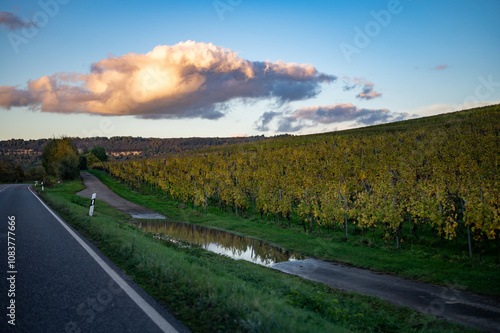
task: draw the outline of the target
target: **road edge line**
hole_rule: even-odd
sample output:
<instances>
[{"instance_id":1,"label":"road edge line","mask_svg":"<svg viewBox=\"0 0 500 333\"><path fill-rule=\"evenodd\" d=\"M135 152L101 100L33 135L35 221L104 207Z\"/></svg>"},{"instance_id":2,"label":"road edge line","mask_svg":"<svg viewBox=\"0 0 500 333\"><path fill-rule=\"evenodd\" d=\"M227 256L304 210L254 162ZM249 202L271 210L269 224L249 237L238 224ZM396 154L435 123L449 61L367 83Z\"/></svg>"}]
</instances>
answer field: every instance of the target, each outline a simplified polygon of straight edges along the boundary
<instances>
[{"instance_id":1,"label":"road edge line","mask_svg":"<svg viewBox=\"0 0 500 333\"><path fill-rule=\"evenodd\" d=\"M89 254L103 269L122 289L137 305L142 310L163 332L170 333L178 333L178 331L150 305L124 280L105 262L101 258L98 254L87 245L80 236L75 233L44 201L28 187L28 189L40 202L68 232Z\"/></svg>"}]
</instances>

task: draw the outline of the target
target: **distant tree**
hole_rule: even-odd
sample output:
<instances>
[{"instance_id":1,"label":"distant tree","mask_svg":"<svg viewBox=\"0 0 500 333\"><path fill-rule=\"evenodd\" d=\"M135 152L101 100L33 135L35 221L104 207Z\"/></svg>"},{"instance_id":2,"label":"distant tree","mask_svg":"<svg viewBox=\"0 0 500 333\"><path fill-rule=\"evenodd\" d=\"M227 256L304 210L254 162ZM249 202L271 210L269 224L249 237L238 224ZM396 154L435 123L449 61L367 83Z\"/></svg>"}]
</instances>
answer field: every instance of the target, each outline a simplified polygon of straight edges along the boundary
<instances>
[{"instance_id":1,"label":"distant tree","mask_svg":"<svg viewBox=\"0 0 500 333\"><path fill-rule=\"evenodd\" d=\"M25 176L25 175L24 171L20 165L17 165L15 169L15 181L18 182L22 182L24 180Z\"/></svg>"},{"instance_id":2,"label":"distant tree","mask_svg":"<svg viewBox=\"0 0 500 333\"><path fill-rule=\"evenodd\" d=\"M88 169L88 162L87 157L83 154L82 153L79 157L79 163L78 165L80 170L84 170Z\"/></svg>"},{"instance_id":3,"label":"distant tree","mask_svg":"<svg viewBox=\"0 0 500 333\"><path fill-rule=\"evenodd\" d=\"M46 176L46 177L43 178L42 181L44 185L45 186L49 188L53 186L53 184L51 178Z\"/></svg>"},{"instance_id":4,"label":"distant tree","mask_svg":"<svg viewBox=\"0 0 500 333\"><path fill-rule=\"evenodd\" d=\"M75 179L78 175L78 164L79 160L77 150L76 148L69 138L65 137L58 139L55 138L46 145L42 154L42 164L47 174L50 175L56 176L63 180L68 180Z\"/></svg>"},{"instance_id":5,"label":"distant tree","mask_svg":"<svg viewBox=\"0 0 500 333\"><path fill-rule=\"evenodd\" d=\"M54 170L55 155L55 151L57 147L57 139L54 138L46 144L42 153L41 156L42 165L48 175L55 175L56 173L55 168Z\"/></svg>"},{"instance_id":6,"label":"distant tree","mask_svg":"<svg viewBox=\"0 0 500 333\"><path fill-rule=\"evenodd\" d=\"M61 158L57 160L57 175L60 179L65 180L71 180L77 178L79 174L78 161L78 154L64 154Z\"/></svg>"},{"instance_id":7,"label":"distant tree","mask_svg":"<svg viewBox=\"0 0 500 333\"><path fill-rule=\"evenodd\" d=\"M11 159L0 160L0 182L9 183L18 182L22 182L25 178L24 171L20 165L15 165Z\"/></svg>"},{"instance_id":8,"label":"distant tree","mask_svg":"<svg viewBox=\"0 0 500 333\"><path fill-rule=\"evenodd\" d=\"M36 180L42 180L45 175L45 171L43 167L41 166L37 166L29 169L27 171L25 175L27 180L35 181Z\"/></svg>"},{"instance_id":9,"label":"distant tree","mask_svg":"<svg viewBox=\"0 0 500 333\"><path fill-rule=\"evenodd\" d=\"M15 167L13 163L10 159L5 159L7 160L0 160L0 182L7 182L5 183L13 182L15 179Z\"/></svg>"},{"instance_id":10,"label":"distant tree","mask_svg":"<svg viewBox=\"0 0 500 333\"><path fill-rule=\"evenodd\" d=\"M100 160L92 153L87 153L85 156L85 157L87 161L87 167L90 168L91 168L93 164L99 162Z\"/></svg>"},{"instance_id":11,"label":"distant tree","mask_svg":"<svg viewBox=\"0 0 500 333\"><path fill-rule=\"evenodd\" d=\"M108 161L109 157L106 153L105 148L104 148L100 146L95 146L90 152L94 155L101 161Z\"/></svg>"}]
</instances>

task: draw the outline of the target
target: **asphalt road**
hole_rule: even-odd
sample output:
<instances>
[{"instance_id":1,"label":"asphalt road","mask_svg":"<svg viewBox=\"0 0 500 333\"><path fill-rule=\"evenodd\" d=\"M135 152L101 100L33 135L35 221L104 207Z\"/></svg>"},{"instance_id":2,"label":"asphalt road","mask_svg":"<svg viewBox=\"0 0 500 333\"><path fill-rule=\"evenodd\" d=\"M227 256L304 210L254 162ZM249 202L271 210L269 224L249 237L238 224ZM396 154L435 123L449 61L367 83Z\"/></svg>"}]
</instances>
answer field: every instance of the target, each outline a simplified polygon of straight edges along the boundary
<instances>
[{"instance_id":1,"label":"asphalt road","mask_svg":"<svg viewBox=\"0 0 500 333\"><path fill-rule=\"evenodd\" d=\"M96 177L88 172L81 172L80 174L86 189L76 193L78 195L84 197L91 198L93 193L98 194L96 198L105 202L117 209L130 215L134 218L143 219L166 219L166 217L142 206L138 205L123 198L113 192Z\"/></svg>"},{"instance_id":2,"label":"asphalt road","mask_svg":"<svg viewBox=\"0 0 500 333\"><path fill-rule=\"evenodd\" d=\"M470 327L491 332L500 332L500 301L459 290L452 282L447 286L439 286L420 282L358 268L312 259L277 263L272 268L311 280L321 282L334 288L375 296L397 305L410 307L420 312L436 316L453 322L457 322ZM454 281L452 276L449 281Z\"/></svg>"},{"instance_id":3,"label":"asphalt road","mask_svg":"<svg viewBox=\"0 0 500 333\"><path fill-rule=\"evenodd\" d=\"M0 332L175 332L189 332L186 328L137 285L98 250L47 208L30 190L27 185L0 185L0 279L0 307L2 312L0 322ZM9 257L8 246L15 247L15 257ZM10 226L13 233L8 234Z\"/></svg>"}]
</instances>

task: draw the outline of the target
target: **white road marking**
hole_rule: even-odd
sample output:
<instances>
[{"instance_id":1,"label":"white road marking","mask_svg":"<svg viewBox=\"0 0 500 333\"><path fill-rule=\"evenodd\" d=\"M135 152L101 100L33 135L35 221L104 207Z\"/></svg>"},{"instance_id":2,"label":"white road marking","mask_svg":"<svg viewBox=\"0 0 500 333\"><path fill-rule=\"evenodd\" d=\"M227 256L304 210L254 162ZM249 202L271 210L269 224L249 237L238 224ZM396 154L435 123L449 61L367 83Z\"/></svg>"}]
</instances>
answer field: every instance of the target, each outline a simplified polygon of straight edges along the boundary
<instances>
[{"instance_id":1,"label":"white road marking","mask_svg":"<svg viewBox=\"0 0 500 333\"><path fill-rule=\"evenodd\" d=\"M0 193L9 188L13 186L14 185L7 185L7 186L0 189Z\"/></svg>"},{"instance_id":2,"label":"white road marking","mask_svg":"<svg viewBox=\"0 0 500 333\"><path fill-rule=\"evenodd\" d=\"M163 332L174 333L179 332L152 307L126 282L107 264L101 259L99 255L92 250L67 224L56 215L50 207L49 207L28 187L29 190L54 217L92 257L104 270L125 292Z\"/></svg>"}]
</instances>

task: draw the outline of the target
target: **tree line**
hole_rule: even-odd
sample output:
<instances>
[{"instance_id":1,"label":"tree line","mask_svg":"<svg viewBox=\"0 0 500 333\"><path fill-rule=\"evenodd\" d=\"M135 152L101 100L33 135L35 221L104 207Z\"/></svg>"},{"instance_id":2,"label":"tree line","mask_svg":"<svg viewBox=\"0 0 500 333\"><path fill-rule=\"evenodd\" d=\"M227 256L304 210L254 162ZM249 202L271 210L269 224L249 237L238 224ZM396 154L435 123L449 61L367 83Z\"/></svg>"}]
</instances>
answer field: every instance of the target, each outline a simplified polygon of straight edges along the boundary
<instances>
[{"instance_id":1,"label":"tree line","mask_svg":"<svg viewBox=\"0 0 500 333\"><path fill-rule=\"evenodd\" d=\"M228 138L170 138L166 139L158 138L125 137L114 137L70 138L79 152L84 151L88 151L97 146L102 147L110 154L110 159L130 159L131 156L119 154L115 156L111 154L134 151L138 153L140 157L151 157L192 150L207 149L214 147L253 142L256 142L267 138L263 136L259 136ZM24 140L22 139L12 139L8 140L0 141L0 159L11 159L16 165L20 165L25 170L33 166L39 165L40 156L46 145L53 139Z\"/></svg>"},{"instance_id":2,"label":"tree line","mask_svg":"<svg viewBox=\"0 0 500 333\"><path fill-rule=\"evenodd\" d=\"M46 144L40 157L41 161L41 166L30 167L25 173L21 166L14 163L11 159L5 158L0 160L0 182L9 183L14 183L26 181L44 181L45 185L50 185L52 181L50 177L53 177L63 181L76 179L79 175L79 170L84 170L95 163L108 161L109 157L103 147L96 146L91 149L86 149L79 153L75 145L71 139L66 137L54 138Z\"/></svg>"}]
</instances>

